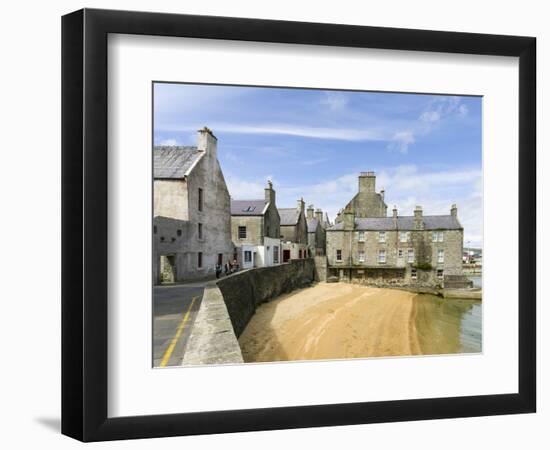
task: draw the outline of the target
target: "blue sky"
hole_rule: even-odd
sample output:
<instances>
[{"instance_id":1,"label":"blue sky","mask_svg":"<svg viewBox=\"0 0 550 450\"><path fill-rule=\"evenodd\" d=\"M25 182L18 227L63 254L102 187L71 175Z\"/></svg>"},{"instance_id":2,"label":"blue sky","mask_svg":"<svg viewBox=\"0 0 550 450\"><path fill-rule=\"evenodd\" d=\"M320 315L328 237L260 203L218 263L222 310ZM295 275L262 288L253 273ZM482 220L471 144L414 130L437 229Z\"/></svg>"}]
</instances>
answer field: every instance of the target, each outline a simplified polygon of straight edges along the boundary
<instances>
[{"instance_id":1,"label":"blue sky","mask_svg":"<svg viewBox=\"0 0 550 450\"><path fill-rule=\"evenodd\" d=\"M218 138L218 155L231 196L236 199L262 198L267 179L273 179L278 207L294 207L298 198L303 197L307 205L311 204L328 212L331 219L357 192L358 172L372 170L377 173L377 190L384 188L389 209L396 205L400 215L412 215L415 204L423 205L424 214L448 214L452 203L457 203L459 217L465 229L465 245L482 245L481 97L474 97L324 90L174 84L156 83L154 87L154 144L175 145L196 145L196 130L207 125Z\"/></svg>"}]
</instances>

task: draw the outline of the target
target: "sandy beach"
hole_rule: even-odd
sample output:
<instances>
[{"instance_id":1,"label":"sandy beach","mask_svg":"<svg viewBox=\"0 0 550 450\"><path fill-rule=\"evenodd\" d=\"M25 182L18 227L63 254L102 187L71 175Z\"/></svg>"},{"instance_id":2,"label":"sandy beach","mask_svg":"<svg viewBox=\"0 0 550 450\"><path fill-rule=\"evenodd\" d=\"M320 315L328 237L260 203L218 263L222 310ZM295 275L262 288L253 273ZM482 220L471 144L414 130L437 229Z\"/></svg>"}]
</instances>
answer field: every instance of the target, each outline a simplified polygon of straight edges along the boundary
<instances>
[{"instance_id":1,"label":"sandy beach","mask_svg":"<svg viewBox=\"0 0 550 450\"><path fill-rule=\"evenodd\" d=\"M390 356L413 355L421 353L415 325L414 294L404 291L361 286L343 283L320 283L312 287L296 291L259 307L256 313L239 339L245 362L350 358L378 356Z\"/></svg>"}]
</instances>

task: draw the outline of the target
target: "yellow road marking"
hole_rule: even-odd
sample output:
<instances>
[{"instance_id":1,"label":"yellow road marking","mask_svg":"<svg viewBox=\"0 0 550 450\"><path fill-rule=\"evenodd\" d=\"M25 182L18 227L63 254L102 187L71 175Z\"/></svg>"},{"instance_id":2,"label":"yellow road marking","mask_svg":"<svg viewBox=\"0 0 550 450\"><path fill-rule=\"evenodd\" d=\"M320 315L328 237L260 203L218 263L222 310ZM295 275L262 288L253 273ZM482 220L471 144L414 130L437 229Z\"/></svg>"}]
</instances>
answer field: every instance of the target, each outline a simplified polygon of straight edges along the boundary
<instances>
[{"instance_id":1,"label":"yellow road marking","mask_svg":"<svg viewBox=\"0 0 550 450\"><path fill-rule=\"evenodd\" d=\"M196 296L192 298L192 302L188 308L186 313L181 322L164 355L160 364L160 367L165 367L169 361L175 347L182 333L189 318L190 312L196 299L199 298Z\"/></svg>"}]
</instances>

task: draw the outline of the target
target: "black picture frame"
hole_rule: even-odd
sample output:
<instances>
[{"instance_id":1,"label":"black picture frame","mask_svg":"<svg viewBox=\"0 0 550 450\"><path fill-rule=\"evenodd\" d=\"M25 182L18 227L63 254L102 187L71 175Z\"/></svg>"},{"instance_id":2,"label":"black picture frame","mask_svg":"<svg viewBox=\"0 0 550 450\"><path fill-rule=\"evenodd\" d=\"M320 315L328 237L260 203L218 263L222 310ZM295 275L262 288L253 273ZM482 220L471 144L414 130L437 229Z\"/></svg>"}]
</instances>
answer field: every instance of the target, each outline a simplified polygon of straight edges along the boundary
<instances>
[{"instance_id":1,"label":"black picture frame","mask_svg":"<svg viewBox=\"0 0 550 450\"><path fill-rule=\"evenodd\" d=\"M84 9L62 17L62 433L83 441L92 441L342 425L536 412L536 38L530 37L479 34L234 18ZM108 387L107 374L107 282L108 254L107 225L107 38L109 33L251 41L489 55L515 56L519 58L519 265L518 319L519 335L519 392L491 395L288 407L107 418Z\"/></svg>"}]
</instances>

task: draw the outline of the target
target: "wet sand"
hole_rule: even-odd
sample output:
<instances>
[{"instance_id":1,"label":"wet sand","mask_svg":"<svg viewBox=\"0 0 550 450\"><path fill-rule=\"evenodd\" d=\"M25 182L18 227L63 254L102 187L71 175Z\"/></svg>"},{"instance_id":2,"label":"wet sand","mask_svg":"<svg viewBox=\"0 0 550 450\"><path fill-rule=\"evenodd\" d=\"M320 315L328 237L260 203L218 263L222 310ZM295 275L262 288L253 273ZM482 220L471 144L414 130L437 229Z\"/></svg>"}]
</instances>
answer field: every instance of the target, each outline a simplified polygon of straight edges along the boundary
<instances>
[{"instance_id":1,"label":"wet sand","mask_svg":"<svg viewBox=\"0 0 550 450\"><path fill-rule=\"evenodd\" d=\"M343 283L319 283L313 287L299 290L259 307L256 313L239 339L245 362L352 358L379 356L393 356L421 354L415 323L414 293L398 290L374 288Z\"/></svg>"}]
</instances>

